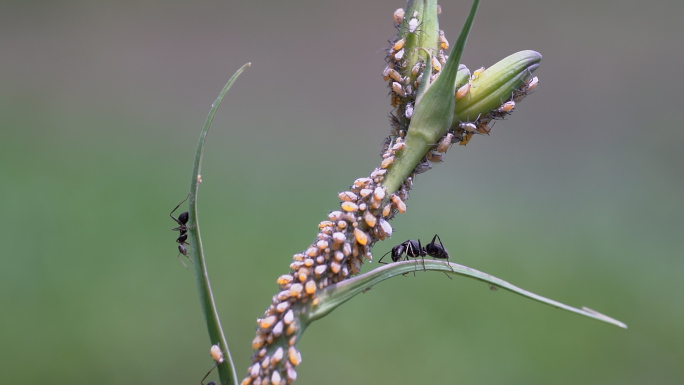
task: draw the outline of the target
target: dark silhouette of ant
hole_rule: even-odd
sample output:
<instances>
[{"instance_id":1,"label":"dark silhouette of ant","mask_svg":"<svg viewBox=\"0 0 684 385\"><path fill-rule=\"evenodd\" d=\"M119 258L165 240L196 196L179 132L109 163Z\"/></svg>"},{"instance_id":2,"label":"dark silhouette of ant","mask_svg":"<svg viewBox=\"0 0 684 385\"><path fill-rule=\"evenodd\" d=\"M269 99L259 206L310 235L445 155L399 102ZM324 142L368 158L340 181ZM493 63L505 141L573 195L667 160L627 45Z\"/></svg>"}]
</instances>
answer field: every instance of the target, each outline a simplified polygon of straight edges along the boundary
<instances>
[{"instance_id":1,"label":"dark silhouette of ant","mask_svg":"<svg viewBox=\"0 0 684 385\"><path fill-rule=\"evenodd\" d=\"M186 241L188 236L187 235L188 228L187 223L189 219L189 212L182 212L177 218L172 215L188 198L187 196L183 201L178 204L169 214L172 219L180 226L172 229L172 231L179 231L180 235L176 240L177 243L179 243L178 249L180 253L179 256L182 254L189 259L185 245L190 245Z\"/></svg>"},{"instance_id":2,"label":"dark silhouette of ant","mask_svg":"<svg viewBox=\"0 0 684 385\"><path fill-rule=\"evenodd\" d=\"M405 253L407 260L410 258L421 258L423 263L423 267L425 271L424 258L426 256L434 257L432 259L443 259L449 262L449 255L442 243L441 239L437 233L430 242L423 247L420 240L408 240L392 248L389 252L385 253L378 262L383 264L382 260L387 254L391 254L391 258L393 262L400 261ZM439 244L436 243L437 240Z\"/></svg>"}]
</instances>

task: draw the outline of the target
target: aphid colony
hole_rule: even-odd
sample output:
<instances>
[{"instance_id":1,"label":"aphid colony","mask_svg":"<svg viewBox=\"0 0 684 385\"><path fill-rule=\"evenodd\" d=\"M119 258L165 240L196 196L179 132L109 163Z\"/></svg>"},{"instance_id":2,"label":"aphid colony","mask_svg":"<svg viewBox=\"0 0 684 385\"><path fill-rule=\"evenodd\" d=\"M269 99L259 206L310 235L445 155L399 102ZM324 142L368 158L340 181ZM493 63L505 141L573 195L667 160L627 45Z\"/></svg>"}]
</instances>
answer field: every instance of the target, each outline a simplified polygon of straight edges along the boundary
<instances>
[{"instance_id":1,"label":"aphid colony","mask_svg":"<svg viewBox=\"0 0 684 385\"><path fill-rule=\"evenodd\" d=\"M461 145L466 145L475 134L488 135L491 131L494 120L502 119L511 114L517 103L521 101L527 95L534 91L538 84L538 78L536 77L529 77L522 82L521 86L514 90L510 98L502 103L500 106L488 112L487 114L479 116L473 121L469 122L459 122L448 132L441 139L430 151L426 157L430 160L435 159L441 160L441 155L447 151L451 144L457 142ZM469 94L471 87L471 81L480 76L485 72L484 66L474 71L468 82L458 88L455 97L457 101L465 97Z\"/></svg>"},{"instance_id":2,"label":"aphid colony","mask_svg":"<svg viewBox=\"0 0 684 385\"><path fill-rule=\"evenodd\" d=\"M305 251L294 255L289 274L281 275L277 281L281 291L272 298L272 303L262 318L257 320L257 334L252 343L254 351L248 377L241 382L245 385L269 382L275 384L293 382L296 378L296 367L302 360L296 345L300 328L299 313L303 306L311 301L313 305L317 304L316 292L359 273L364 260L372 260L371 247L377 241L391 236L392 228L388 221L398 212L406 212L405 200L411 185L410 177L396 194L388 194L381 183L397 152L405 148L402 140L387 143L381 167L376 168L369 177L356 179L348 190L339 193L340 209L329 213L328 218L319 223L317 237ZM285 353L283 346L289 347Z\"/></svg>"},{"instance_id":3,"label":"aphid colony","mask_svg":"<svg viewBox=\"0 0 684 385\"><path fill-rule=\"evenodd\" d=\"M400 8L394 12L394 25L402 36L390 41L386 59L387 65L383 71L383 77L390 89L391 101L394 110L390 115L390 122L393 128L392 136L401 138L405 136L413 113L416 96L425 68L430 68L431 81L435 79L445 64L448 57L444 54L444 50L449 48L449 43L444 35L444 31L439 31L439 51L431 57L429 65L423 60L417 62L411 68L407 68L407 57L409 53L405 47L407 38L419 32L420 21L418 13L414 12L410 17L406 17L404 9Z\"/></svg>"},{"instance_id":4,"label":"aphid colony","mask_svg":"<svg viewBox=\"0 0 684 385\"><path fill-rule=\"evenodd\" d=\"M394 108L389 117L392 128L392 137L401 138L405 137L414 111L416 95L425 69L430 68L432 82L445 64L448 57L444 52L449 47L449 43L445 36L444 31L440 31L437 37L438 50L436 54L431 55L429 66L423 61L419 61L412 66L410 72L406 69L407 64L406 39L419 31L420 22L418 13L414 12L410 17L406 16L404 9L400 8L393 13L394 25L399 31L399 37L390 43L386 59L388 64L383 71L383 77L388 83L390 89L391 103ZM431 169L430 163L441 162L442 156L454 142L465 146L475 134L489 135L493 120L502 119L513 111L516 104L535 89L538 83L538 77L533 77L525 80L521 86L513 92L510 99L502 102L501 106L482 116L478 116L474 121L460 122L447 133L426 155L422 162L414 169L414 175ZM474 71L468 80L457 87L455 97L457 101L468 96L472 86L471 81L484 74L486 68L482 67Z\"/></svg>"}]
</instances>

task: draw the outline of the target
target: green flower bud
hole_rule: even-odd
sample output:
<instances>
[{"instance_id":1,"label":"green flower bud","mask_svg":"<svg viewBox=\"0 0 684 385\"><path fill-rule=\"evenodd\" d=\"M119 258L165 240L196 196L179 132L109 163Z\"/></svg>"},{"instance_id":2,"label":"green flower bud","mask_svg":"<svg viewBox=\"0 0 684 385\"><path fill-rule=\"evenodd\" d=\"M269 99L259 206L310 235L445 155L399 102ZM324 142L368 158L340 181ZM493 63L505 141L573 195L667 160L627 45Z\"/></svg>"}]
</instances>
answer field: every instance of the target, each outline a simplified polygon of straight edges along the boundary
<instances>
[{"instance_id":1,"label":"green flower bud","mask_svg":"<svg viewBox=\"0 0 684 385\"><path fill-rule=\"evenodd\" d=\"M504 102L513 98L515 92L525 85L525 81L532 78L531 74L537 69L542 58L538 52L530 50L518 52L507 57L495 64L466 83L461 84L457 82L456 100L452 130L461 122L467 122L474 121L498 109ZM469 91L465 95L458 93L469 87Z\"/></svg>"}]
</instances>

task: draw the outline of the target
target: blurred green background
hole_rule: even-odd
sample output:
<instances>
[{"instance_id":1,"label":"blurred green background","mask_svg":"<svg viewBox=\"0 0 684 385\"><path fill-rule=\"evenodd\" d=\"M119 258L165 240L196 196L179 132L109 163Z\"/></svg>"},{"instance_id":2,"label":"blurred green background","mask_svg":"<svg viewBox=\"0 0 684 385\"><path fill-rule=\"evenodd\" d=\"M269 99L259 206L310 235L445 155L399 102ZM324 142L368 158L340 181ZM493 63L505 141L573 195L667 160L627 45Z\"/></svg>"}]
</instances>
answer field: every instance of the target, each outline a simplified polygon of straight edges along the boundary
<instances>
[{"instance_id":1,"label":"blurred green background","mask_svg":"<svg viewBox=\"0 0 684 385\"><path fill-rule=\"evenodd\" d=\"M0 293L0 383L196 384L212 365L208 340L191 273L178 262L169 211L187 195L193 154L200 129L213 100L232 73L248 60L253 63L232 88L217 116L208 140L199 200L203 238L215 296L240 377L247 372L255 323L277 291L276 277L287 272L293 254L304 249L315 236L317 223L337 205L337 193L378 165L381 142L389 131L390 103L382 76L386 40L393 37L392 14L404 1L197 1L88 2L4 1L0 4L0 233L3 237ZM482 2L462 61L472 69L487 66L516 51L530 48L543 54L538 91L520 104L511 119L497 123L490 137L475 137L467 147L452 146L443 163L417 178L407 213L394 220L395 236L374 248L375 259L403 240L440 234L454 261L494 275L539 294L575 306L587 306L628 323L627 331L545 306L504 291L492 292L481 282L428 273L390 280L359 296L308 329L300 344L302 355L298 384L449 383L478 384L684 384L684 237L682 100L684 57L683 1L536 1ZM442 2L441 26L453 43L470 5L467 0Z\"/></svg>"}]
</instances>

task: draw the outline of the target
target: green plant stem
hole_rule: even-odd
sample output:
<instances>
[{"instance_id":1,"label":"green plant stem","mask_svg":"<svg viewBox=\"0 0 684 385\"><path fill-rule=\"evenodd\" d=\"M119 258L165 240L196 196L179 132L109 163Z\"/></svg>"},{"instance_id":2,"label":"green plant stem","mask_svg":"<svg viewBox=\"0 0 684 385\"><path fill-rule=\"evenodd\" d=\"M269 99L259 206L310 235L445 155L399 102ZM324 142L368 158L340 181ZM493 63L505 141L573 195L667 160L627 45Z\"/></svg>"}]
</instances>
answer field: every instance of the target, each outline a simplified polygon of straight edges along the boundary
<instances>
[{"instance_id":1,"label":"green plant stem","mask_svg":"<svg viewBox=\"0 0 684 385\"><path fill-rule=\"evenodd\" d=\"M211 289L202 248L197 208L197 199L200 182L201 166L205 141L210 127L217 110L226 94L237 78L252 63L246 63L229 80L213 104L200 135L193 166L189 199L189 219L187 223L192 262L195 270L195 277L202 310L206 321L211 344L207 347L207 354L211 345L219 345L224 355L224 361L218 365L219 377L222 385L237 385L237 377L232 359L221 325Z\"/></svg>"}]
</instances>

